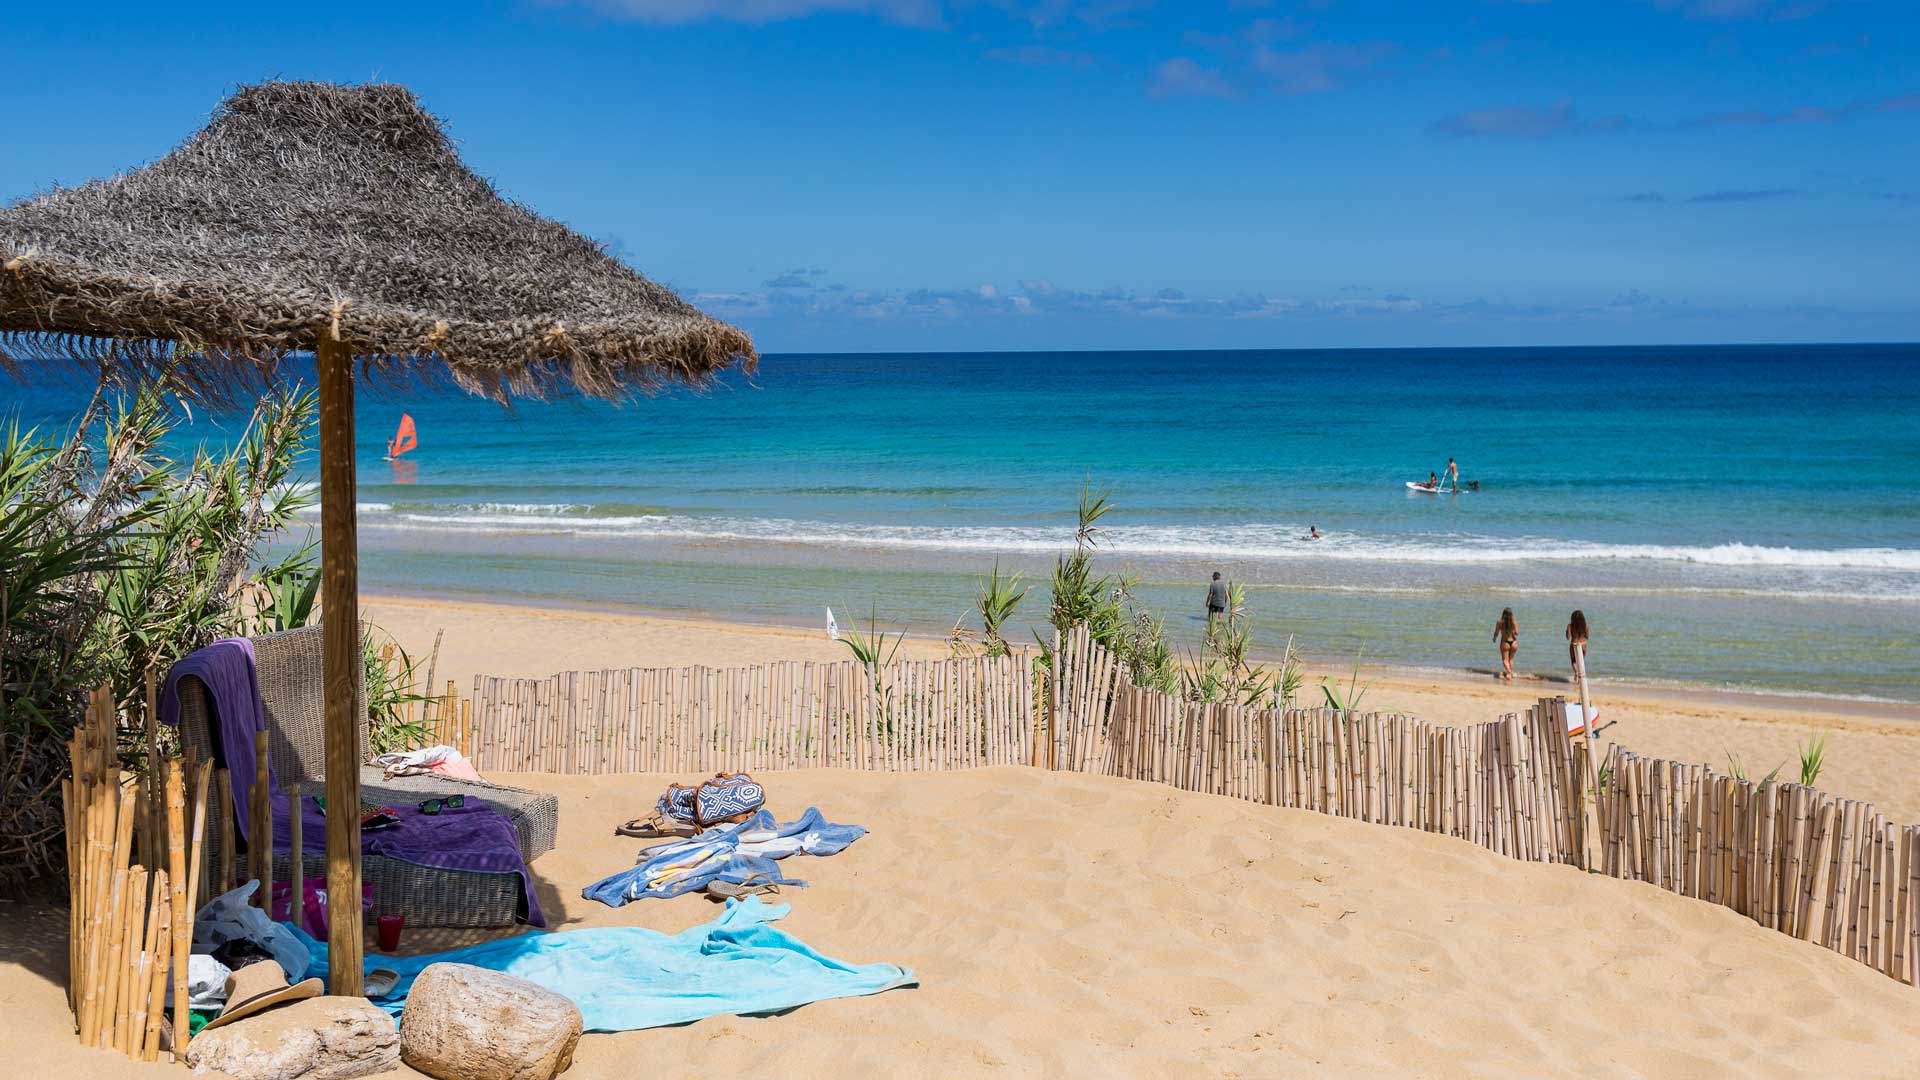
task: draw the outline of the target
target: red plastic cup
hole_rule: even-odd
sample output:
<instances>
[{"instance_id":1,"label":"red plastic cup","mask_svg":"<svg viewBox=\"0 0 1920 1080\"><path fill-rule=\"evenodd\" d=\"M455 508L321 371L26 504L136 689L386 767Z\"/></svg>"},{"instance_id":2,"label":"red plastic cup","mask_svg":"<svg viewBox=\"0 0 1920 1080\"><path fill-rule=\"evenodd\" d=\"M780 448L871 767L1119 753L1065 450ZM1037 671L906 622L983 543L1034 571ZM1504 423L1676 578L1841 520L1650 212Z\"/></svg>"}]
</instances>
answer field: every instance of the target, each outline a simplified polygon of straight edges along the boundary
<instances>
[{"instance_id":1,"label":"red plastic cup","mask_svg":"<svg viewBox=\"0 0 1920 1080\"><path fill-rule=\"evenodd\" d=\"M404 924L404 916L400 914L383 914L377 918L379 944L383 952L391 953L398 949Z\"/></svg>"}]
</instances>

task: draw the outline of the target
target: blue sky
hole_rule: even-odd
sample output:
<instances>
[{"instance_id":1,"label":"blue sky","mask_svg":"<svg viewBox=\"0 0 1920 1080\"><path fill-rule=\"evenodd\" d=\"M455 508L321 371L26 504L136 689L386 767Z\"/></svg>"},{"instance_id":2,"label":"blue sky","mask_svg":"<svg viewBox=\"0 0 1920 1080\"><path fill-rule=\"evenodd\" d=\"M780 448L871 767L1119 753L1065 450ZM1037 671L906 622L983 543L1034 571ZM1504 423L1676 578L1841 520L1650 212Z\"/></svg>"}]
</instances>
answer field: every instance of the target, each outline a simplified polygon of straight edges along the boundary
<instances>
[{"instance_id":1,"label":"blue sky","mask_svg":"<svg viewBox=\"0 0 1920 1080\"><path fill-rule=\"evenodd\" d=\"M42 5L8 14L0 200L101 175L162 154L199 124L231 85L273 77L403 81L448 122L468 161L513 196L604 241L622 258L752 332L764 350L1337 346L1917 339L1920 329L1920 8L1910 0L1496 0L1189 4L1093 0L615 0L295 5L116 4L73 9Z\"/></svg>"}]
</instances>

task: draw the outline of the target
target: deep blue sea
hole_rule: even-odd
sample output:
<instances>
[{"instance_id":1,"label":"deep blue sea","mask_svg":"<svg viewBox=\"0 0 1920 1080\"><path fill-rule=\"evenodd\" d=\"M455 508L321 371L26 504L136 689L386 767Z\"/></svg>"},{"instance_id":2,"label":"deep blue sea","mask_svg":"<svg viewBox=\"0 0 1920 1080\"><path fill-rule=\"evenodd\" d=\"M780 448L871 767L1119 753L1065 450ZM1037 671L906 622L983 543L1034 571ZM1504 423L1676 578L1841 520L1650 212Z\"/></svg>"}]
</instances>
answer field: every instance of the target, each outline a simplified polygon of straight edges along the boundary
<instances>
[{"instance_id":1,"label":"deep blue sea","mask_svg":"<svg viewBox=\"0 0 1920 1080\"><path fill-rule=\"evenodd\" d=\"M1920 345L767 356L755 378L618 407L572 400L501 407L445 389L362 392L358 421L363 582L369 589L655 609L730 618L818 625L828 606L935 633L965 616L979 577L998 559L1039 579L1068 541L1081 485L1112 492L1104 539L1108 564L1140 573L1139 595L1184 643L1197 639L1205 577L1215 568L1248 586L1262 644L1274 650L1291 634L1309 657L1462 668L1492 666L1491 621L1511 605L1522 623L1521 669L1559 672L1566 662L1559 631L1575 606L1593 623L1595 673L1615 679L1920 700ZM30 420L57 422L78 410L82 392L3 385ZM1407 491L1453 456L1478 492L1436 496ZM380 457L402 409L418 421L420 448L397 465ZM202 417L190 431L220 438L223 421ZM1025 613L1039 619L1046 599L1036 591Z\"/></svg>"}]
</instances>

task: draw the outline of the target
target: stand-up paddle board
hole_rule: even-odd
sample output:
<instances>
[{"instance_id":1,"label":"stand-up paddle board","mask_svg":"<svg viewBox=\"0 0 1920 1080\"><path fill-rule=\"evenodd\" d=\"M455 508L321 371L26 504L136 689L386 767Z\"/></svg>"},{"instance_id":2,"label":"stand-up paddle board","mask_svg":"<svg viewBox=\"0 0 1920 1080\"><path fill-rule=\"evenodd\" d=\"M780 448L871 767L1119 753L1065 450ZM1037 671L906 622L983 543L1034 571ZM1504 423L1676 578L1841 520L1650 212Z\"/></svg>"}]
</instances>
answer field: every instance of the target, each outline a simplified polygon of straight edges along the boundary
<instances>
[{"instance_id":1,"label":"stand-up paddle board","mask_svg":"<svg viewBox=\"0 0 1920 1080\"><path fill-rule=\"evenodd\" d=\"M1468 493L1477 490L1477 484L1457 488L1437 487L1415 482L1406 482L1406 488L1411 491L1426 494L1453 494Z\"/></svg>"}]
</instances>

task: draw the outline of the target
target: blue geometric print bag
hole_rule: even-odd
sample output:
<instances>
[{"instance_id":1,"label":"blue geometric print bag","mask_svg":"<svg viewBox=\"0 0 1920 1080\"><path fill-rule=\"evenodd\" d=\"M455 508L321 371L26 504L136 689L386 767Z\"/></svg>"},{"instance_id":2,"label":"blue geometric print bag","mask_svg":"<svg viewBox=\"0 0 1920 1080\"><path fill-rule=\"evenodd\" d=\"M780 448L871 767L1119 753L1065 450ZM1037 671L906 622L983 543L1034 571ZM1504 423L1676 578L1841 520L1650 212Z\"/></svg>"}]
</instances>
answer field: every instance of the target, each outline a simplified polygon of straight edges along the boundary
<instances>
[{"instance_id":1,"label":"blue geometric print bag","mask_svg":"<svg viewBox=\"0 0 1920 1080\"><path fill-rule=\"evenodd\" d=\"M720 774L702 783L695 794L694 804L696 823L704 827L718 823L743 818L764 807L766 800L764 788L747 773Z\"/></svg>"}]
</instances>

